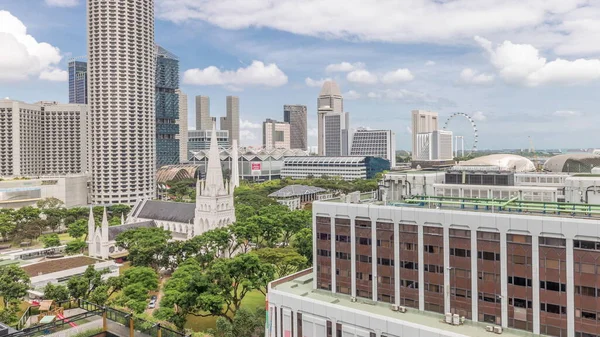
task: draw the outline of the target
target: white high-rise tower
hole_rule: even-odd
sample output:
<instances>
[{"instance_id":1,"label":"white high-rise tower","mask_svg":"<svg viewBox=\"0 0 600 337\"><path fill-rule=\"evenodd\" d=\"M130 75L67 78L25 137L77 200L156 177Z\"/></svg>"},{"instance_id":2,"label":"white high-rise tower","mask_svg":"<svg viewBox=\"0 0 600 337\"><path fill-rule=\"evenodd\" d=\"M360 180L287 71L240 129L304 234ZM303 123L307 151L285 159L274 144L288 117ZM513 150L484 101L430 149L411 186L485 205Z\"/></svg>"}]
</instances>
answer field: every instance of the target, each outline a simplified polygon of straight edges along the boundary
<instances>
[{"instance_id":1,"label":"white high-rise tower","mask_svg":"<svg viewBox=\"0 0 600 337\"><path fill-rule=\"evenodd\" d=\"M156 64L154 38L154 0L129 0L125 1L87 0L88 47L88 96L91 136L90 140L91 160L90 166L92 179L91 198L94 204L134 203L139 200L153 198L155 194L155 70Z\"/></svg>"},{"instance_id":2,"label":"white high-rise tower","mask_svg":"<svg viewBox=\"0 0 600 337\"><path fill-rule=\"evenodd\" d=\"M349 152L348 142L349 138L348 130L349 126L349 117L348 113L343 111L343 98L339 87L335 81L325 81L319 95L317 103L318 113L318 154L321 156L346 156Z\"/></svg>"}]
</instances>

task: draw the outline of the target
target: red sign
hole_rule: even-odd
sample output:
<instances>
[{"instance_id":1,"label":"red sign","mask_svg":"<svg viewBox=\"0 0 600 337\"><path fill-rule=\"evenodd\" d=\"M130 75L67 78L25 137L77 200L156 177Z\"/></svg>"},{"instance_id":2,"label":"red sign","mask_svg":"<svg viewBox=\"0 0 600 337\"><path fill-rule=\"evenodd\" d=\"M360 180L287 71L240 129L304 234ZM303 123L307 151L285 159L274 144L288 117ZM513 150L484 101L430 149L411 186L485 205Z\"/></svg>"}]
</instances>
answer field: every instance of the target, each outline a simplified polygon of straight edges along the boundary
<instances>
[{"instance_id":1,"label":"red sign","mask_svg":"<svg viewBox=\"0 0 600 337\"><path fill-rule=\"evenodd\" d=\"M252 162L251 165L251 170L254 171L261 171L261 164L263 163L259 162Z\"/></svg>"}]
</instances>

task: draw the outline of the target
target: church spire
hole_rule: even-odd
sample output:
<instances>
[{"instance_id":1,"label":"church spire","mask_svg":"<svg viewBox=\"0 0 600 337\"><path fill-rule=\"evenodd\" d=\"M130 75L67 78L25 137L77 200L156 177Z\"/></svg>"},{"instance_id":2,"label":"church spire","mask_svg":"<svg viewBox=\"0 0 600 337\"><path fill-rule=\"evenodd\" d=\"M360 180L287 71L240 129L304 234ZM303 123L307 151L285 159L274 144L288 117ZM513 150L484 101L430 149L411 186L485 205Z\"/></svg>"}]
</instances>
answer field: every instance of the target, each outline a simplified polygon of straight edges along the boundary
<instances>
[{"instance_id":1,"label":"church spire","mask_svg":"<svg viewBox=\"0 0 600 337\"><path fill-rule=\"evenodd\" d=\"M220 158L220 154L217 141L216 127L216 123L213 122L213 126L212 130L210 147L208 159L208 164L206 170L206 174L204 190L204 195L211 195L215 196L224 194L224 183L221 164Z\"/></svg>"},{"instance_id":2,"label":"church spire","mask_svg":"<svg viewBox=\"0 0 600 337\"><path fill-rule=\"evenodd\" d=\"M94 235L95 231L95 221L93 211L93 207L90 207L90 210L88 222L88 241L91 241Z\"/></svg>"},{"instance_id":3,"label":"church spire","mask_svg":"<svg viewBox=\"0 0 600 337\"><path fill-rule=\"evenodd\" d=\"M102 238L103 242L108 242L108 230L109 224L107 214L107 210L105 205L103 212L103 216L101 226L102 234Z\"/></svg>"}]
</instances>

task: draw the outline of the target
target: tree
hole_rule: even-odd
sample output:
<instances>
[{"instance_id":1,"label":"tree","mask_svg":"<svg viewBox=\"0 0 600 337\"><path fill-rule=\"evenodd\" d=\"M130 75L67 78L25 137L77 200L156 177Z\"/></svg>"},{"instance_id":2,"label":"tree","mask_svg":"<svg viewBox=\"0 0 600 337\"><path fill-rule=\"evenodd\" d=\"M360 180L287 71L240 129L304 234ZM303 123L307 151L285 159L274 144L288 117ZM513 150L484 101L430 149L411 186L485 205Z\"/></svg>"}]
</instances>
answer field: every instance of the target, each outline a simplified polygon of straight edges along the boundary
<instances>
[{"instance_id":1,"label":"tree","mask_svg":"<svg viewBox=\"0 0 600 337\"><path fill-rule=\"evenodd\" d=\"M45 286L44 291L44 299L48 299L56 301L64 301L69 299L69 290L66 286L58 284L56 285L49 283Z\"/></svg>"},{"instance_id":2,"label":"tree","mask_svg":"<svg viewBox=\"0 0 600 337\"><path fill-rule=\"evenodd\" d=\"M142 313L146 308L149 291L158 289L158 275L152 268L146 267L133 267L126 270L119 280L118 288L122 288L123 292L115 301L116 303L126 307L137 313Z\"/></svg>"},{"instance_id":3,"label":"tree","mask_svg":"<svg viewBox=\"0 0 600 337\"><path fill-rule=\"evenodd\" d=\"M67 232L71 237L75 239L79 239L83 236L88 234L87 221L84 219L80 219L73 222L68 225Z\"/></svg>"},{"instance_id":4,"label":"tree","mask_svg":"<svg viewBox=\"0 0 600 337\"><path fill-rule=\"evenodd\" d=\"M4 240L10 236L8 235L13 233L16 227L16 216L14 210L10 209L0 209L0 234Z\"/></svg>"},{"instance_id":5,"label":"tree","mask_svg":"<svg viewBox=\"0 0 600 337\"><path fill-rule=\"evenodd\" d=\"M307 259L308 264L311 265L313 260L313 249L312 228L303 228L293 237L291 245L296 250Z\"/></svg>"},{"instance_id":6,"label":"tree","mask_svg":"<svg viewBox=\"0 0 600 337\"><path fill-rule=\"evenodd\" d=\"M236 221L245 221L250 217L254 215L256 215L256 209L251 206L244 204L240 204L235 206Z\"/></svg>"},{"instance_id":7,"label":"tree","mask_svg":"<svg viewBox=\"0 0 600 337\"><path fill-rule=\"evenodd\" d=\"M47 198L37 201L37 203L36 204L38 208L42 210L47 209L53 209L62 207L64 206L64 202L59 199L52 197L48 198Z\"/></svg>"},{"instance_id":8,"label":"tree","mask_svg":"<svg viewBox=\"0 0 600 337\"><path fill-rule=\"evenodd\" d=\"M273 265L277 274L277 277L283 277L296 272L307 266L307 258L301 255L295 250L291 248L264 248L253 251L252 253L258 256L263 263L268 263Z\"/></svg>"},{"instance_id":9,"label":"tree","mask_svg":"<svg viewBox=\"0 0 600 337\"><path fill-rule=\"evenodd\" d=\"M131 209L131 206L123 204L117 204L109 207L108 210L111 214L113 218L118 218L119 220L123 214L125 218Z\"/></svg>"},{"instance_id":10,"label":"tree","mask_svg":"<svg viewBox=\"0 0 600 337\"><path fill-rule=\"evenodd\" d=\"M96 270L93 265L89 265L85 271L83 275L73 277L69 279L67 283L67 287L72 297L75 298L88 299L91 293L97 288L105 284L101 276L109 272L108 269Z\"/></svg>"},{"instance_id":11,"label":"tree","mask_svg":"<svg viewBox=\"0 0 600 337\"><path fill-rule=\"evenodd\" d=\"M234 317L232 322L222 317L219 317L216 322L216 328L209 331L214 337L253 337L264 336L265 320L265 310L261 308L257 308L255 311L251 311L245 308L241 308Z\"/></svg>"},{"instance_id":12,"label":"tree","mask_svg":"<svg viewBox=\"0 0 600 337\"><path fill-rule=\"evenodd\" d=\"M0 322L10 326L13 326L17 324L19 319L17 315L20 309L19 307L20 301L18 300L12 300L0 310Z\"/></svg>"},{"instance_id":13,"label":"tree","mask_svg":"<svg viewBox=\"0 0 600 337\"><path fill-rule=\"evenodd\" d=\"M116 238L116 243L118 246L128 250L129 254L129 259L133 266L149 266L157 270L163 261L164 249L171 237L170 232L158 227L147 228L143 227L141 228L131 229L121 233Z\"/></svg>"},{"instance_id":14,"label":"tree","mask_svg":"<svg viewBox=\"0 0 600 337\"><path fill-rule=\"evenodd\" d=\"M78 239L67 242L65 251L68 255L81 254L86 247L87 247L87 243L81 239Z\"/></svg>"},{"instance_id":15,"label":"tree","mask_svg":"<svg viewBox=\"0 0 600 337\"><path fill-rule=\"evenodd\" d=\"M58 235L54 233L52 234L41 235L40 239L43 243L45 248L60 246L60 239Z\"/></svg>"},{"instance_id":16,"label":"tree","mask_svg":"<svg viewBox=\"0 0 600 337\"><path fill-rule=\"evenodd\" d=\"M282 227L282 241L285 247L288 245L291 238L294 235L304 228L309 228L312 220L312 214L310 211L300 210L296 210L294 211L285 213L282 217L283 226Z\"/></svg>"},{"instance_id":17,"label":"tree","mask_svg":"<svg viewBox=\"0 0 600 337\"><path fill-rule=\"evenodd\" d=\"M4 308L8 307L9 302L13 300L18 300L27 295L27 292L30 288L30 279L28 274L22 269L15 265L9 265L0 267L0 296L3 300Z\"/></svg>"}]
</instances>

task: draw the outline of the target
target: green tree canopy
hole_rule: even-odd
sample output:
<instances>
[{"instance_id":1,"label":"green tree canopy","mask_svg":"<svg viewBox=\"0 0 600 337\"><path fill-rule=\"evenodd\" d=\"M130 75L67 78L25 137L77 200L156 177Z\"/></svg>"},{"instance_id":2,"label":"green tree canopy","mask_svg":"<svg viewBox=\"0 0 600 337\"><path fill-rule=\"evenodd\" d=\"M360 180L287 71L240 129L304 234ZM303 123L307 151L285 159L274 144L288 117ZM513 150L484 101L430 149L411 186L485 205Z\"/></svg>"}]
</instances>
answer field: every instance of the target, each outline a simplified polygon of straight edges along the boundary
<instances>
[{"instance_id":1,"label":"green tree canopy","mask_svg":"<svg viewBox=\"0 0 600 337\"><path fill-rule=\"evenodd\" d=\"M64 301L69 299L69 289L64 285L49 283L44 287L44 299L48 299L56 301Z\"/></svg>"},{"instance_id":2,"label":"green tree canopy","mask_svg":"<svg viewBox=\"0 0 600 337\"><path fill-rule=\"evenodd\" d=\"M87 229L88 224L87 220L83 219L80 219L73 222L68 225L67 233L73 238L75 239L79 239L88 234L88 227Z\"/></svg>"},{"instance_id":3,"label":"green tree canopy","mask_svg":"<svg viewBox=\"0 0 600 337\"><path fill-rule=\"evenodd\" d=\"M291 246L307 259L309 265L312 264L313 258L313 241L312 228L302 228L299 232L295 234L292 240Z\"/></svg>"},{"instance_id":4,"label":"green tree canopy","mask_svg":"<svg viewBox=\"0 0 600 337\"><path fill-rule=\"evenodd\" d=\"M22 269L15 265L9 265L0 267L0 296L3 300L4 308L8 307L10 301L15 300L19 300L28 294L26 293L30 288L30 279L28 274Z\"/></svg>"},{"instance_id":5,"label":"green tree canopy","mask_svg":"<svg viewBox=\"0 0 600 337\"><path fill-rule=\"evenodd\" d=\"M87 243L84 241L80 239L75 239L77 240L73 240L66 243L66 247L65 251L67 255L81 254L85 249L87 247Z\"/></svg>"},{"instance_id":6,"label":"green tree canopy","mask_svg":"<svg viewBox=\"0 0 600 337\"><path fill-rule=\"evenodd\" d=\"M40 237L40 241L44 243L44 248L48 248L53 247L60 246L60 240L58 234L52 233L54 234L49 234L43 235Z\"/></svg>"},{"instance_id":7,"label":"green tree canopy","mask_svg":"<svg viewBox=\"0 0 600 337\"><path fill-rule=\"evenodd\" d=\"M307 258L300 254L295 249L289 248L262 248L251 252L258 256L263 263L268 263L274 266L276 271L277 277L283 277L301 270L307 266Z\"/></svg>"},{"instance_id":8,"label":"green tree canopy","mask_svg":"<svg viewBox=\"0 0 600 337\"><path fill-rule=\"evenodd\" d=\"M141 228L131 229L121 233L116 238L116 244L120 247L129 250L129 259L133 266L148 266L158 270L163 262L164 251L168 241L171 237L170 232L158 227L147 228L143 227Z\"/></svg>"}]
</instances>

